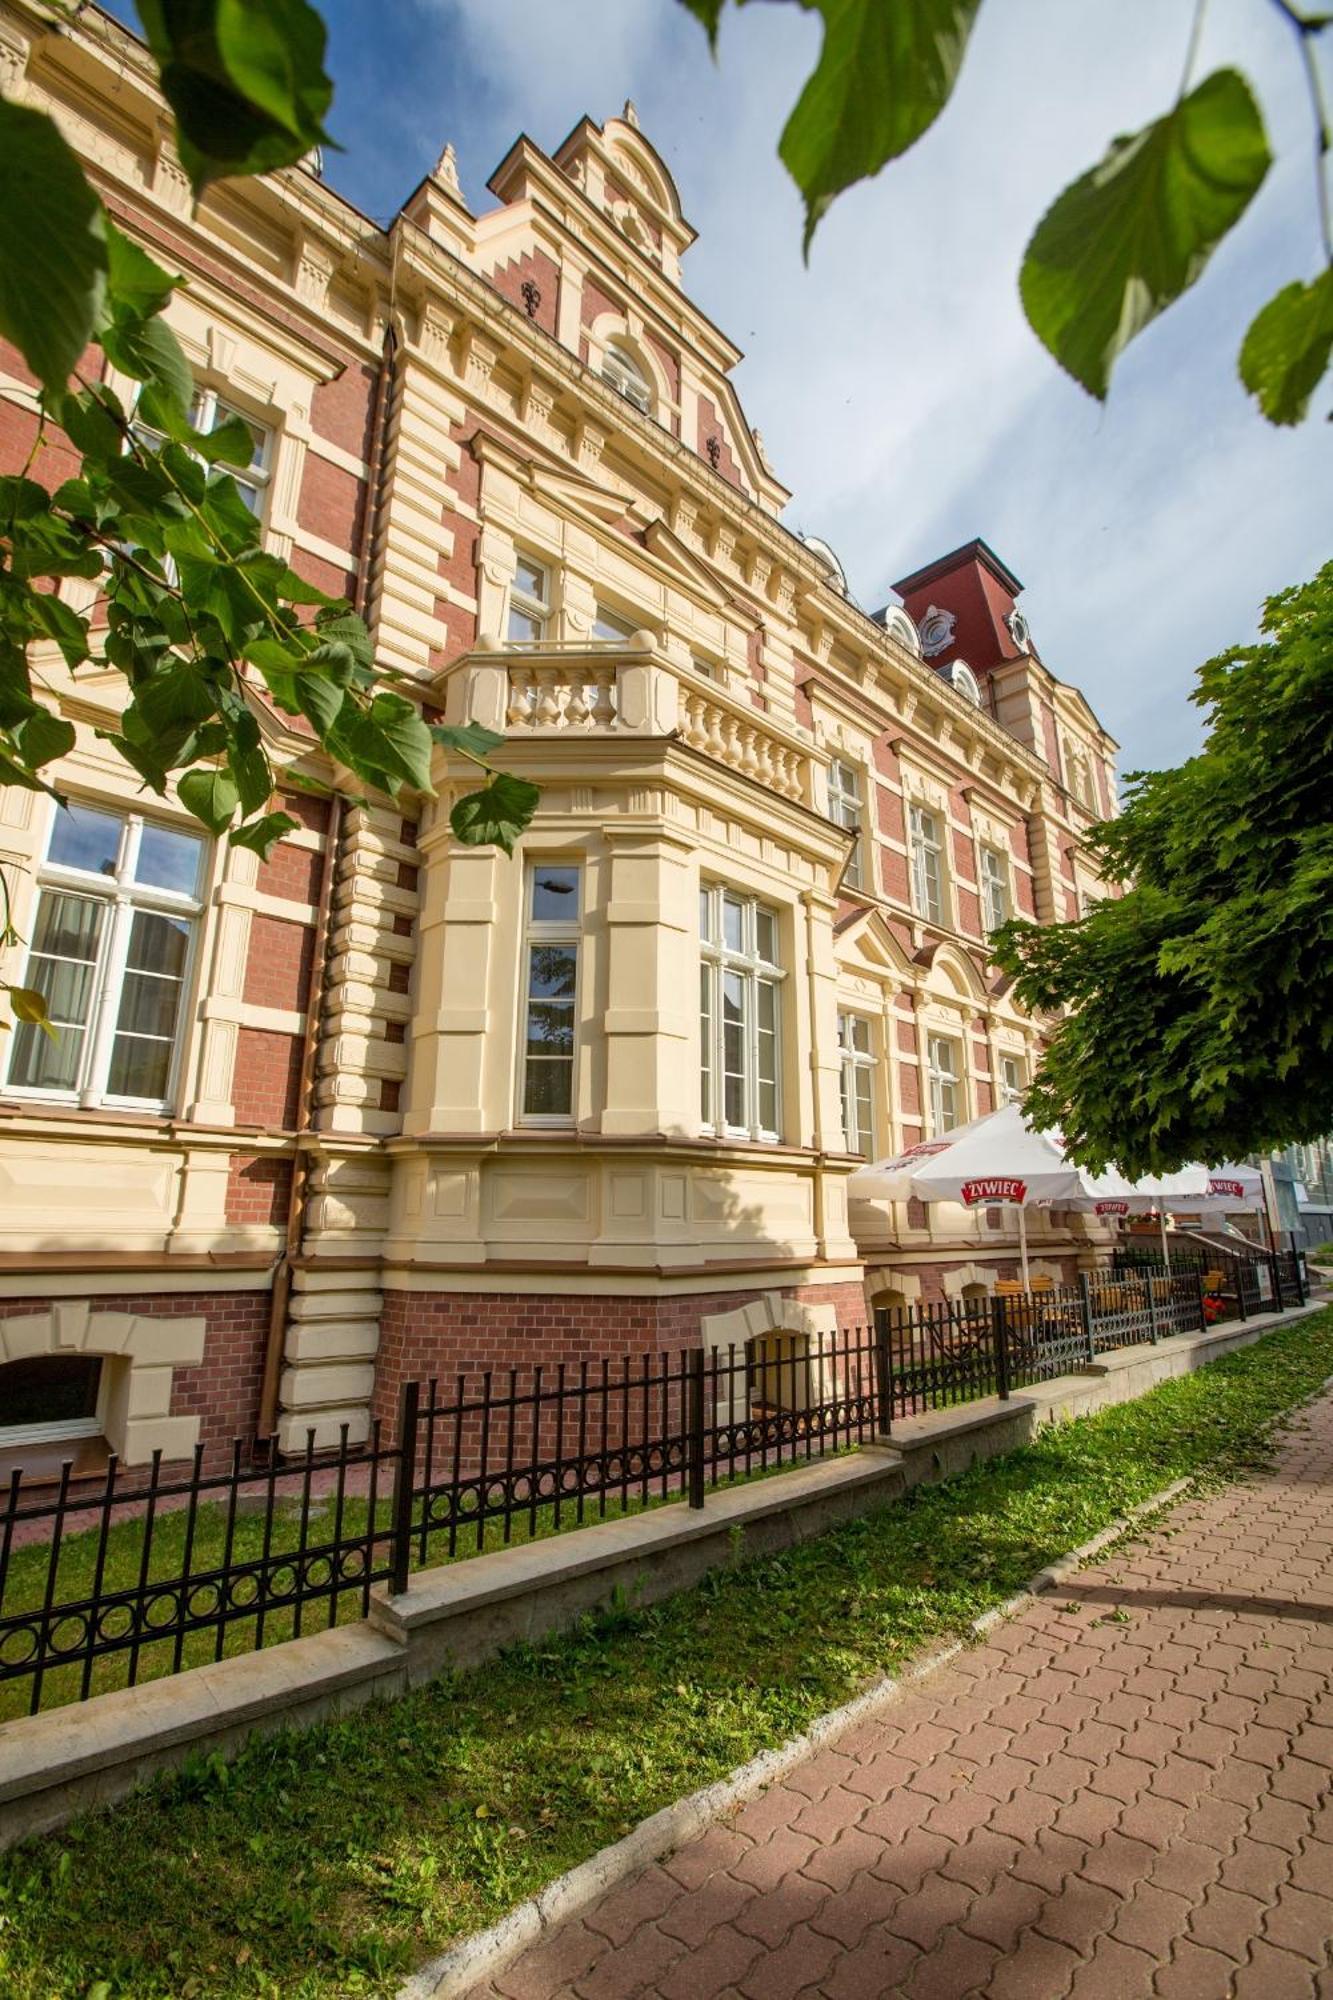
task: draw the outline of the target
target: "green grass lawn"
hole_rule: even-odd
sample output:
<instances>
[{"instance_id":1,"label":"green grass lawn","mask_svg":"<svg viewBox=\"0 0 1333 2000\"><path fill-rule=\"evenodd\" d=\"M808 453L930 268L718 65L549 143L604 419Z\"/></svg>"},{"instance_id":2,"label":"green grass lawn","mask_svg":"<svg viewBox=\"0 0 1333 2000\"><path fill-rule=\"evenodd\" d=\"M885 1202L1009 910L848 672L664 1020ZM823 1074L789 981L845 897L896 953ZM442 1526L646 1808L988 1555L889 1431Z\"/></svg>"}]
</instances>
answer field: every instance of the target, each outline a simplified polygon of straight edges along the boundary
<instances>
[{"instance_id":1,"label":"green grass lawn","mask_svg":"<svg viewBox=\"0 0 1333 2000\"><path fill-rule=\"evenodd\" d=\"M229 1766L217 1758L53 1837L0 1856L0 1991L10 2000L223 2000L244 1995L300 2000L391 1994L406 1970L460 1935L485 1924L646 1815L791 1734L930 1643L952 1636L1041 1567L1177 1477L1231 1480L1264 1463L1277 1426L1333 1373L1333 1309L1125 1406L1046 1432L1033 1444L780 1556L743 1564L660 1606L591 1619L581 1629L332 1725L257 1741Z\"/></svg>"}]
</instances>

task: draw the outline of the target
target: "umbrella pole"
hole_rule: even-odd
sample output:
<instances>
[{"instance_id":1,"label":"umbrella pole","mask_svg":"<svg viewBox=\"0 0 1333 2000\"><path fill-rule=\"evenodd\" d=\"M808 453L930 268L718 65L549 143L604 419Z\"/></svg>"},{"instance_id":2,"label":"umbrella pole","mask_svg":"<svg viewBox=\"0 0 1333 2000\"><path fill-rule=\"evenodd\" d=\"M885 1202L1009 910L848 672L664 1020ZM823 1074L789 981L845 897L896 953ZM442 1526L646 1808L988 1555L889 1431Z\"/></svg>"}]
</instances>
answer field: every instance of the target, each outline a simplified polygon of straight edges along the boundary
<instances>
[{"instance_id":1,"label":"umbrella pole","mask_svg":"<svg viewBox=\"0 0 1333 2000\"><path fill-rule=\"evenodd\" d=\"M1166 1221L1166 1212L1163 1206L1159 1211L1159 1224L1164 1267L1169 1274L1170 1268Z\"/></svg>"},{"instance_id":2,"label":"umbrella pole","mask_svg":"<svg viewBox=\"0 0 1333 2000\"><path fill-rule=\"evenodd\" d=\"M1020 1204L1018 1217L1021 1277L1022 1285L1025 1292L1029 1289L1029 1271L1025 1216L1025 1208Z\"/></svg>"}]
</instances>

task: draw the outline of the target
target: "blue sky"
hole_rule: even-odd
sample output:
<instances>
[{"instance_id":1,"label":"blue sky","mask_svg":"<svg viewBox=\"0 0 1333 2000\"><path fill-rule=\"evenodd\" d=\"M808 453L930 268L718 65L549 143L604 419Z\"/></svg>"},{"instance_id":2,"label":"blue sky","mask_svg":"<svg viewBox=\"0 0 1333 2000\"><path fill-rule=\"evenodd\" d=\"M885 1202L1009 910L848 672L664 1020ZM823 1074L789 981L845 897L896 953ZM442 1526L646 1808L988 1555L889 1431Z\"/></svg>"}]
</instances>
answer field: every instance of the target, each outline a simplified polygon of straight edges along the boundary
<instances>
[{"instance_id":1,"label":"blue sky","mask_svg":"<svg viewBox=\"0 0 1333 2000\"><path fill-rule=\"evenodd\" d=\"M1121 132L1134 130L1169 106L1178 83L1194 0L987 0L950 108L914 151L835 205L803 267L799 200L775 154L778 133L818 52L818 21L792 5L728 9L716 64L698 27L675 0L323 0L336 94L330 126L347 150L327 160L327 179L372 216L386 221L451 139L472 205L490 205L484 183L520 129L550 150L585 112L600 120L634 97L643 127L672 168L699 239L684 263L689 293L747 351L735 384L793 498L788 524L830 540L867 608L883 603L895 578L979 533L1027 583L1023 605L1046 663L1081 686L1123 746L1122 768L1170 763L1196 747L1201 721L1187 699L1195 666L1226 645L1253 637L1263 596L1309 575L1329 555L1333 492L1332 386L1300 431L1273 431L1235 381L1235 356L1249 319L1279 286L1318 269L1308 107L1292 38L1275 11L1249 0L1212 0L1196 75L1234 61L1255 81L1278 159L1249 214L1192 293L1135 343L1101 409L1063 376L1025 327L1015 285L1024 243L1045 206Z\"/></svg>"}]
</instances>

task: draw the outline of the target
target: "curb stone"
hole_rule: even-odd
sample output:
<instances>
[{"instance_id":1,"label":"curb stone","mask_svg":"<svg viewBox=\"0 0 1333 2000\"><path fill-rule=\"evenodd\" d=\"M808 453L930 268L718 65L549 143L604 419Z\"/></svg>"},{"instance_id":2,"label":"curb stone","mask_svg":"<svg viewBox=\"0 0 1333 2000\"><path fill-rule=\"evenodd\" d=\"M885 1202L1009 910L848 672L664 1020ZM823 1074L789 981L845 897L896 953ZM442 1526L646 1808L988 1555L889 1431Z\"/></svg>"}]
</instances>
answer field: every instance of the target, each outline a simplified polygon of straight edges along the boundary
<instances>
[{"instance_id":1,"label":"curb stone","mask_svg":"<svg viewBox=\"0 0 1333 2000\"><path fill-rule=\"evenodd\" d=\"M556 1879L489 1928L465 1938L422 1966L398 1990L395 2000L462 2000L485 1979L493 1978L550 1929L578 1913L636 1871L667 1856L773 1784L814 1751L887 1708L1044 1593L1064 1584L1089 1560L1147 1519L1172 1505L1193 1483L1182 1477L1130 1509L1102 1531L1035 1574L1016 1594L969 1622L966 1636L926 1654L895 1676L884 1675L844 1705L815 1719L803 1733L759 1754L721 1780L659 1810L618 1841L607 1846Z\"/></svg>"}]
</instances>

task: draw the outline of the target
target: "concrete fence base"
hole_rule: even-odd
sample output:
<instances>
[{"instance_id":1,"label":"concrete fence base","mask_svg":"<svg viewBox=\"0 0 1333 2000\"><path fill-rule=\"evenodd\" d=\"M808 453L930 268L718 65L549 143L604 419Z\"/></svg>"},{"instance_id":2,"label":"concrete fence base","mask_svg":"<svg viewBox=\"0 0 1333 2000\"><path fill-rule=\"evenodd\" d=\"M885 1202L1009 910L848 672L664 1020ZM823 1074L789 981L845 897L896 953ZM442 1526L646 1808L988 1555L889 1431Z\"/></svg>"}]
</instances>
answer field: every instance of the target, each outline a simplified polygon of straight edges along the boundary
<instances>
[{"instance_id":1,"label":"concrete fence base","mask_svg":"<svg viewBox=\"0 0 1333 2000\"><path fill-rule=\"evenodd\" d=\"M941 1480L1025 1443L1045 1424L1127 1401L1318 1310L1315 1306L1103 1355L1084 1372L1029 1388L1007 1401L988 1399L896 1423L891 1439L709 1495L702 1511L678 1503L414 1574L405 1594L375 1593L369 1619L0 1726L0 1847L59 1827L80 1811L118 1799L155 1774L177 1767L193 1754L232 1753L255 1732L313 1724L378 1697L395 1696L449 1668L476 1666L506 1646L559 1632L621 1594L635 1604L649 1604L692 1585L713 1568L784 1549L898 1498L919 1483Z\"/></svg>"}]
</instances>

